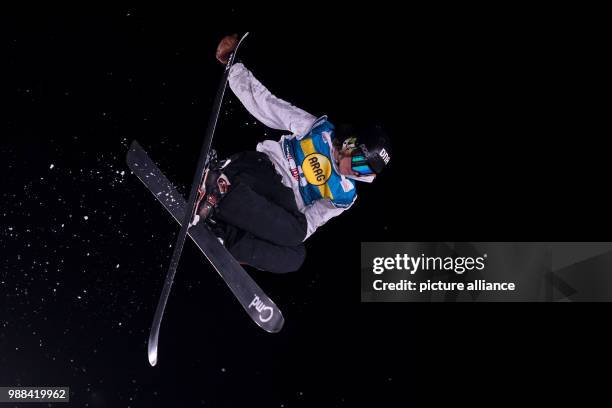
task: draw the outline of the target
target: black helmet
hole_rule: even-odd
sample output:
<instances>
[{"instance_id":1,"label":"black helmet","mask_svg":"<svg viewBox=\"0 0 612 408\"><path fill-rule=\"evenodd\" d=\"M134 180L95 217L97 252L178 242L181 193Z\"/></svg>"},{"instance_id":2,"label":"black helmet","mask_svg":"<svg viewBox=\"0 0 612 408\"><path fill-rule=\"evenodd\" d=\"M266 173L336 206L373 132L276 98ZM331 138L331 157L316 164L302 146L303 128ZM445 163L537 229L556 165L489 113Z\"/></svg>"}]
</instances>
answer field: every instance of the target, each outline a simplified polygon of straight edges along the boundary
<instances>
[{"instance_id":1,"label":"black helmet","mask_svg":"<svg viewBox=\"0 0 612 408\"><path fill-rule=\"evenodd\" d=\"M388 136L381 126L377 125L370 125L358 128L348 125L341 125L336 130L336 141L343 151L352 151L353 163L354 170L361 174L365 174L363 170L366 165L375 174L381 173L391 160L391 144Z\"/></svg>"}]
</instances>

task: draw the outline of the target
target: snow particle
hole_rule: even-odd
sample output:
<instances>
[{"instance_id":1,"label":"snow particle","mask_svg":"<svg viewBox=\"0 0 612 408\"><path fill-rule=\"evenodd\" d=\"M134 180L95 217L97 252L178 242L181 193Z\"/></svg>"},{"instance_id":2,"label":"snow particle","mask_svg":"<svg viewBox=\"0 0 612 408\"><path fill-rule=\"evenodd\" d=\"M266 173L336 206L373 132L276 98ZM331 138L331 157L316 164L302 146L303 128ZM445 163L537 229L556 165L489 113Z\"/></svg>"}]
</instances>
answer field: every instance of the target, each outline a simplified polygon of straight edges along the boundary
<instances>
[{"instance_id":1,"label":"snow particle","mask_svg":"<svg viewBox=\"0 0 612 408\"><path fill-rule=\"evenodd\" d=\"M83 220L87 220L90 218L87 216L82 217L85 219Z\"/></svg>"},{"instance_id":2,"label":"snow particle","mask_svg":"<svg viewBox=\"0 0 612 408\"><path fill-rule=\"evenodd\" d=\"M54 164L53 163L51 164L50 165L49 169L53 169L54 168Z\"/></svg>"}]
</instances>

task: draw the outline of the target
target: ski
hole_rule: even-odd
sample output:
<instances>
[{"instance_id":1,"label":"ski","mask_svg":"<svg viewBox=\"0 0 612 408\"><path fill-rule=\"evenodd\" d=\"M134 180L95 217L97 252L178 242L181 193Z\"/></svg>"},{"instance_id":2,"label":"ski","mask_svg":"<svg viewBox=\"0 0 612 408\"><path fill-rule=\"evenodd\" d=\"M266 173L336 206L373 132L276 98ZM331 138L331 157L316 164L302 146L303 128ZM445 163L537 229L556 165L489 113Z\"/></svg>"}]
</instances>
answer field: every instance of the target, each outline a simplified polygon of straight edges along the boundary
<instances>
[{"instance_id":1,"label":"ski","mask_svg":"<svg viewBox=\"0 0 612 408\"><path fill-rule=\"evenodd\" d=\"M156 366L158 358L158 350L159 334L161 327L161 323L170 292L178 266L183 247L188 233L189 226L192 216L195 212L195 205L199 184L203 176L205 169L205 161L211 146L227 84L229 72L241 43L247 37L248 33L242 36L230 57L222 78L216 95L198 162L197 169L193 181L186 208L181 221L181 228L177 238L160 298L157 306L152 325L148 342L148 359L151 366Z\"/></svg>"},{"instance_id":2,"label":"ski","mask_svg":"<svg viewBox=\"0 0 612 408\"><path fill-rule=\"evenodd\" d=\"M244 269L218 240L203 222L190 228L188 234L228 285L238 300L254 322L266 331L273 333L280 331L284 323L282 314L275 304L252 279ZM176 221L180 223L185 213L187 203L173 185L151 159L146 152L135 140L127 154L127 162L130 169L136 175L173 217Z\"/></svg>"},{"instance_id":3,"label":"ski","mask_svg":"<svg viewBox=\"0 0 612 408\"><path fill-rule=\"evenodd\" d=\"M218 240L205 224L201 223L189 229L189 235L209 261L225 281L241 304L255 323L268 332L273 333L280 331L284 323L283 315L273 302L253 280L244 269ZM135 140L127 154L127 163L132 171L175 219L179 224L184 217L187 204L181 195L152 160L147 153Z\"/></svg>"}]
</instances>

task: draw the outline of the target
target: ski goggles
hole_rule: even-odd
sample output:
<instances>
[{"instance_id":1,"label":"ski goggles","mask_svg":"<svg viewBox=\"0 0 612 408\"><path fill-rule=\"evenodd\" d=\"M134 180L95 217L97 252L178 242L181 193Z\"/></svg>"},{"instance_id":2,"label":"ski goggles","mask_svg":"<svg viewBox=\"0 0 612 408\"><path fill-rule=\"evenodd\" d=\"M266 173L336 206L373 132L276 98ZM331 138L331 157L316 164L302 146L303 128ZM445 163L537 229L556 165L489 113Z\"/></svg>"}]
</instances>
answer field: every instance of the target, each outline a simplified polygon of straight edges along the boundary
<instances>
[{"instance_id":1,"label":"ski goggles","mask_svg":"<svg viewBox=\"0 0 612 408\"><path fill-rule=\"evenodd\" d=\"M361 176L369 175L373 175L377 173L370 167L370 166L364 151L360 149L358 149L353 152L351 159L351 166L353 171L357 173Z\"/></svg>"}]
</instances>

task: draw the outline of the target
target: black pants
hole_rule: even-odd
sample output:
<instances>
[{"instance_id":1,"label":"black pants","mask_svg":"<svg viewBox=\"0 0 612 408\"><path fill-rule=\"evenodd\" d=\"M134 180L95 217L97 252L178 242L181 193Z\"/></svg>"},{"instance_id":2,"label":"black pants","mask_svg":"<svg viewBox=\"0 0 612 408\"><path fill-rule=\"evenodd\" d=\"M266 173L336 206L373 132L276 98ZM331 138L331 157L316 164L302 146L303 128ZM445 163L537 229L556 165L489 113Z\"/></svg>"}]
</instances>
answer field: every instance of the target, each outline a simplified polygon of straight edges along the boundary
<instances>
[{"instance_id":1,"label":"black pants","mask_svg":"<svg viewBox=\"0 0 612 408\"><path fill-rule=\"evenodd\" d=\"M231 184L230 190L220 203L215 213L215 219L223 224L225 229L225 243L229 251L239 262L247 264L259 269L277 273L286 273L298 270L304 261L306 252L303 243L307 230L307 222L305 217L297 208L293 191L282 184L281 177L265 154L258 152L242 152L233 156L231 162L223 171L229 179Z\"/></svg>"}]
</instances>

